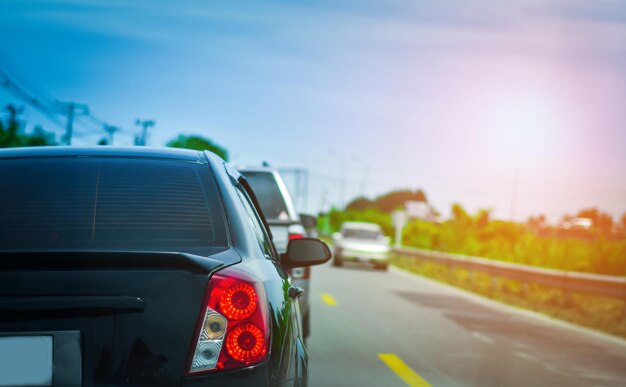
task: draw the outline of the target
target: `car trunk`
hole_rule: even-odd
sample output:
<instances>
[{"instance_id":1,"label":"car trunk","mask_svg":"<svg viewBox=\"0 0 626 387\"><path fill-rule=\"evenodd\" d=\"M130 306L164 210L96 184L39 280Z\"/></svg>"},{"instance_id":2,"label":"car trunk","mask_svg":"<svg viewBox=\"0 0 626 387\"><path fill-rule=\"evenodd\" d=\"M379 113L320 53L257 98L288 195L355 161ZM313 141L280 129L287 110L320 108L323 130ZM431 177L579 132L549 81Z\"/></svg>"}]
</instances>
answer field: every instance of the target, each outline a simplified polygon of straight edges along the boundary
<instances>
[{"instance_id":1,"label":"car trunk","mask_svg":"<svg viewBox=\"0 0 626 387\"><path fill-rule=\"evenodd\" d=\"M223 265L222 259L213 259L178 253L96 252L40 252L36 253L0 253L0 337L25 337L34 335L53 337L54 362L63 361L64 374L54 374L54 385L177 385L186 372L189 350L210 274ZM217 254L235 254L231 250Z\"/></svg>"}]
</instances>

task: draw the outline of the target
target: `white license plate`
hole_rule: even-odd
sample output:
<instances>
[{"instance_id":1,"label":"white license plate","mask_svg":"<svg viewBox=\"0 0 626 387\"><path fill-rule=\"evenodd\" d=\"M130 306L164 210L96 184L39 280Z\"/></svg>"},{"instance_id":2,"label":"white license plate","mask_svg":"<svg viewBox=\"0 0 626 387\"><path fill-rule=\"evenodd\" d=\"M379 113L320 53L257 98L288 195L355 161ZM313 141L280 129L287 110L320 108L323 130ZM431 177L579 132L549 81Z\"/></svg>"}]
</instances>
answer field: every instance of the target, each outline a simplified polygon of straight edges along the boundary
<instances>
[{"instance_id":1,"label":"white license plate","mask_svg":"<svg viewBox=\"0 0 626 387\"><path fill-rule=\"evenodd\" d=\"M52 385L53 372L53 336L0 336L0 386L48 386Z\"/></svg>"}]
</instances>

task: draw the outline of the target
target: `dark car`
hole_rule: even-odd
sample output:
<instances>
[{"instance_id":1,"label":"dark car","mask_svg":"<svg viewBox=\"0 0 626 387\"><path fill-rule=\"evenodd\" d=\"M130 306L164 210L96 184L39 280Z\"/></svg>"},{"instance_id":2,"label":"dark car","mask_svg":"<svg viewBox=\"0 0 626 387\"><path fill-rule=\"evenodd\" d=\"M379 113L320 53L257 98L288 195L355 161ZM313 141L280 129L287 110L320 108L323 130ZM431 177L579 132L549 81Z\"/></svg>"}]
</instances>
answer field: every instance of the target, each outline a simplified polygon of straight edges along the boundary
<instances>
[{"instance_id":1,"label":"dark car","mask_svg":"<svg viewBox=\"0 0 626 387\"><path fill-rule=\"evenodd\" d=\"M306 386L308 375L307 355L303 342L298 301L302 291L291 283L287 269L326 262L331 256L328 247L318 240L307 238L290 241L286 254L278 255L271 241L268 227L247 181L210 152L140 148L56 148L0 150L0 360L0 385L59 386Z\"/></svg>"}]
</instances>

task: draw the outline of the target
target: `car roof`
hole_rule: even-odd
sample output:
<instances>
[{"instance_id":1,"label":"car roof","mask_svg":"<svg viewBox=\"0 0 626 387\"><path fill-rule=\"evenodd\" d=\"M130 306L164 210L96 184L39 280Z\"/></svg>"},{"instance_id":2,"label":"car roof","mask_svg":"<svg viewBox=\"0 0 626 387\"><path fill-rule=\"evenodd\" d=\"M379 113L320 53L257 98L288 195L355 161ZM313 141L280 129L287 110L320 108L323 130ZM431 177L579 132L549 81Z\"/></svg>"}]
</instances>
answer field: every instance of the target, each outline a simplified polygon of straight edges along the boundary
<instances>
[{"instance_id":1,"label":"car roof","mask_svg":"<svg viewBox=\"0 0 626 387\"><path fill-rule=\"evenodd\" d=\"M381 228L378 224L365 222L346 222L341 225L342 229L346 229L347 228L352 229L356 229L372 231L377 231L381 230Z\"/></svg>"},{"instance_id":2,"label":"car roof","mask_svg":"<svg viewBox=\"0 0 626 387\"><path fill-rule=\"evenodd\" d=\"M278 170L275 168L267 166L236 166L236 169L240 171L249 172L261 172L274 173L278 173Z\"/></svg>"},{"instance_id":3,"label":"car roof","mask_svg":"<svg viewBox=\"0 0 626 387\"><path fill-rule=\"evenodd\" d=\"M129 157L173 159L207 163L207 158L202 156L202 152L194 150L159 147L142 147L144 146L126 147L96 146L89 147L67 146L47 146L43 147L32 147L0 149L0 158L46 157L62 157L73 156L78 157L82 156L89 157Z\"/></svg>"}]
</instances>

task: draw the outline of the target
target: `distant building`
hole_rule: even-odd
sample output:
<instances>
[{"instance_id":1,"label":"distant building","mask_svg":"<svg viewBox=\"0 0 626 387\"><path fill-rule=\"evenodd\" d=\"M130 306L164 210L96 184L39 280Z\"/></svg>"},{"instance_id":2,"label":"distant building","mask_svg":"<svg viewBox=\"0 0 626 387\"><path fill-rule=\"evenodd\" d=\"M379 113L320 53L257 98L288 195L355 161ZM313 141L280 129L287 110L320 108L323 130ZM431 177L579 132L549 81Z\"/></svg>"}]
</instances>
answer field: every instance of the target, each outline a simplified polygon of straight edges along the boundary
<instances>
[{"instance_id":1,"label":"distant building","mask_svg":"<svg viewBox=\"0 0 626 387\"><path fill-rule=\"evenodd\" d=\"M593 223L592 219L586 218L572 218L574 219L567 220L563 222L561 227L565 229L572 230L587 230L591 228L593 224Z\"/></svg>"},{"instance_id":2,"label":"distant building","mask_svg":"<svg viewBox=\"0 0 626 387\"><path fill-rule=\"evenodd\" d=\"M428 203L424 201L405 201L405 210L409 218L413 218L431 222L438 222L439 218L439 213Z\"/></svg>"}]
</instances>

